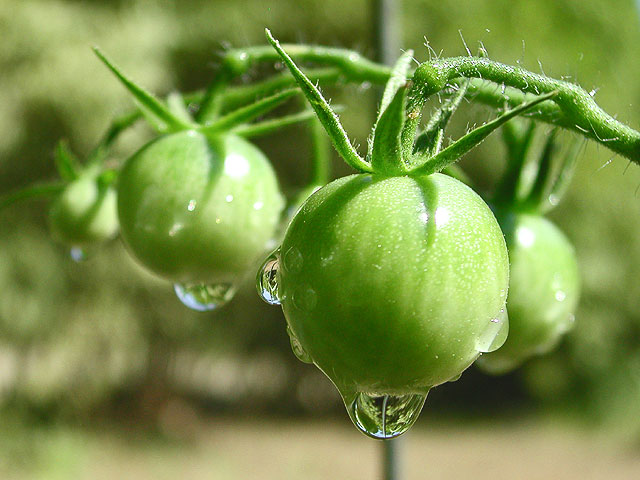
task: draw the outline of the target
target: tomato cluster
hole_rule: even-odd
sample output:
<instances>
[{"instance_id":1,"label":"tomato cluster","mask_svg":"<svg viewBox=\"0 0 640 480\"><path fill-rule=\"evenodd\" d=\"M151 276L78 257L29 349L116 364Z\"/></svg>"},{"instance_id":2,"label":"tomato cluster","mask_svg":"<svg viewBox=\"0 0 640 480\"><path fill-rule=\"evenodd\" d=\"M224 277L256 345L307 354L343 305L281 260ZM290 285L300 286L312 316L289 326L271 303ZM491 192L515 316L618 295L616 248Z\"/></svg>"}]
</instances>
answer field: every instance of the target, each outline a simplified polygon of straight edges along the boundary
<instances>
[{"instance_id":1,"label":"tomato cluster","mask_svg":"<svg viewBox=\"0 0 640 480\"><path fill-rule=\"evenodd\" d=\"M297 357L320 368L340 391L351 418L361 431L376 438L391 438L405 432L416 419L431 388L456 379L479 357L481 367L496 374L511 370L531 356L549 351L571 326L580 290L575 252L564 234L542 215L539 201L549 171L547 150L529 196L523 201L513 195L495 208L498 217L470 187L446 174L452 163L513 117L554 97L554 91L507 112L442 149L445 126L467 92L468 84L458 84L416 139L421 102L410 85L411 52L406 53L386 76L388 81L365 159L359 156L327 101L273 38L269 38L345 160L359 172L323 185L319 174L293 200L283 217L284 202L273 167L263 153L241 135L265 129L247 125L297 92L288 90L221 114L214 97L226 88L227 75L242 73L244 66L235 56L202 99L200 117L194 118L181 99L162 102L136 85L97 51L98 55L142 106L141 110L157 128L159 135L123 162L115 182L97 162L77 173L68 162L68 181L51 206L50 223L53 236L69 246L82 248L120 234L129 251L146 269L175 284L176 293L185 304L201 311L224 305L264 251L281 240L281 246L268 258L258 276L258 289L267 302L282 305L292 346ZM431 66L418 77L426 81L422 93L446 86L439 69ZM512 144L520 174L529 137L515 135Z\"/></svg>"}]
</instances>

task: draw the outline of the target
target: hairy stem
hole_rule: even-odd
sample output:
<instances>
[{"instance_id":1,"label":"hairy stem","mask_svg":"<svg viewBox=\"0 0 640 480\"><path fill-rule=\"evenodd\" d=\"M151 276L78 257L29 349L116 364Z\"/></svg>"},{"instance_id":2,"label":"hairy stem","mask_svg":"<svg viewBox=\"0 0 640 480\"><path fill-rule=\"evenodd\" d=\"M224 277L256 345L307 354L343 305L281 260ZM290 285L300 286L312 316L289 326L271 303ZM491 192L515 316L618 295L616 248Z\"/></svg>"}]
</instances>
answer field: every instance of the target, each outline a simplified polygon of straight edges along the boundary
<instances>
[{"instance_id":1,"label":"hairy stem","mask_svg":"<svg viewBox=\"0 0 640 480\"><path fill-rule=\"evenodd\" d=\"M568 126L597 141L613 151L635 162L640 164L640 133L613 118L599 107L589 93L577 85L530 72L522 68L502 64L485 58L469 57L444 58L423 63L417 68L413 78L414 84L409 96L407 113L408 119L403 136L403 148L410 149L420 118L420 113L426 99L444 88L452 81L459 78L474 78L488 80L496 84L514 88L524 93L538 95L553 92L557 92L553 99L562 114L560 118L564 126ZM547 114L549 110L545 107Z\"/></svg>"}]
</instances>

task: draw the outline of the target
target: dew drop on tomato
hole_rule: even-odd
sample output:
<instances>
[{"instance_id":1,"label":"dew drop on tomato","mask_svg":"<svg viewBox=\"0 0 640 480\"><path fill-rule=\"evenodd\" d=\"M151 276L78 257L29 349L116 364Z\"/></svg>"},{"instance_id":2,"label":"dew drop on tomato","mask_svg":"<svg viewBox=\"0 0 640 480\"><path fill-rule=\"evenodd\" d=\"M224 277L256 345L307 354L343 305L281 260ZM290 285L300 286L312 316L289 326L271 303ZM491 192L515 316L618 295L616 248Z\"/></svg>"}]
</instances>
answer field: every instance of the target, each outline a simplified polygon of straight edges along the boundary
<instances>
[{"instance_id":1,"label":"dew drop on tomato","mask_svg":"<svg viewBox=\"0 0 640 480\"><path fill-rule=\"evenodd\" d=\"M267 257L258 272L256 284L257 291L262 299L267 303L271 305L280 305L281 301L278 295L278 290L277 275L279 267L279 257L280 249L278 248Z\"/></svg>"},{"instance_id":2,"label":"dew drop on tomato","mask_svg":"<svg viewBox=\"0 0 640 480\"><path fill-rule=\"evenodd\" d=\"M291 347L294 354L299 360L305 363L313 363L311 356L305 351L302 345L298 339L292 331L288 325L287 328L287 332L289 336L290 340Z\"/></svg>"},{"instance_id":3,"label":"dew drop on tomato","mask_svg":"<svg viewBox=\"0 0 640 480\"><path fill-rule=\"evenodd\" d=\"M487 324L476 341L476 350L481 353L486 353L494 351L501 347L505 342L507 338L509 329L508 324L508 315L505 307L503 307L497 315L488 320Z\"/></svg>"},{"instance_id":4,"label":"dew drop on tomato","mask_svg":"<svg viewBox=\"0 0 640 480\"><path fill-rule=\"evenodd\" d=\"M224 305L230 301L234 295L236 290L235 286L229 283L207 284L184 284L176 283L173 287L178 298L184 305L193 310L204 312L216 309Z\"/></svg>"},{"instance_id":5,"label":"dew drop on tomato","mask_svg":"<svg viewBox=\"0 0 640 480\"><path fill-rule=\"evenodd\" d=\"M342 395L350 417L355 426L364 434L377 439L391 439L404 433L415 423L424 405L427 395L426 393L421 393L401 395L394 395L358 392L354 395Z\"/></svg>"}]
</instances>

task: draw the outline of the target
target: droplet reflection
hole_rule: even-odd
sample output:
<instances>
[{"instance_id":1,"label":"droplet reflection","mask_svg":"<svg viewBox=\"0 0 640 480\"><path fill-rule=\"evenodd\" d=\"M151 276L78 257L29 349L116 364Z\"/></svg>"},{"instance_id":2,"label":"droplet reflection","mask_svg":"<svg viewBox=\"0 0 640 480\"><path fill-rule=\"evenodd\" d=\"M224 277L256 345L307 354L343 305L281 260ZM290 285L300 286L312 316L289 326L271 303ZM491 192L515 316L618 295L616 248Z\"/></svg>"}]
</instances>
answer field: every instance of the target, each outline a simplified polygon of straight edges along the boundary
<instances>
[{"instance_id":1,"label":"droplet reflection","mask_svg":"<svg viewBox=\"0 0 640 480\"><path fill-rule=\"evenodd\" d=\"M390 439L405 433L417 420L425 402L427 394L392 395L359 392L349 398L343 395L349 415L354 424L362 433L377 439Z\"/></svg>"},{"instance_id":2,"label":"droplet reflection","mask_svg":"<svg viewBox=\"0 0 640 480\"><path fill-rule=\"evenodd\" d=\"M258 272L256 284L257 291L262 299L267 303L271 305L280 305L281 302L278 293L277 275L279 266L279 255L280 249L278 248L269 255Z\"/></svg>"},{"instance_id":3,"label":"droplet reflection","mask_svg":"<svg viewBox=\"0 0 640 480\"><path fill-rule=\"evenodd\" d=\"M175 283L174 289L177 296L182 303L189 308L198 311L210 311L220 307L229 302L235 293L235 288L231 283L207 284L183 284Z\"/></svg>"}]
</instances>

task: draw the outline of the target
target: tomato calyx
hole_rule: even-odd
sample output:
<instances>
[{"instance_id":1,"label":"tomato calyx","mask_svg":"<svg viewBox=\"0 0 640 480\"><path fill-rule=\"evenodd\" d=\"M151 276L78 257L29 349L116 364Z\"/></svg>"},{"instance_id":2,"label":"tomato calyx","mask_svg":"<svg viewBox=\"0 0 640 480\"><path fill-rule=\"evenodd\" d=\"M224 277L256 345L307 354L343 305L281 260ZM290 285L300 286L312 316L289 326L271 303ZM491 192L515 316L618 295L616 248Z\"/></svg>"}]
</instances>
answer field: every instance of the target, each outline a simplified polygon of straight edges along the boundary
<instances>
[{"instance_id":1,"label":"tomato calyx","mask_svg":"<svg viewBox=\"0 0 640 480\"><path fill-rule=\"evenodd\" d=\"M420 176L438 172L455 162L480 143L495 130L515 116L523 114L537 105L554 97L556 92L547 93L506 112L497 118L471 131L441 151L439 147L448 120L459 104L464 92L442 107L439 116L441 120L433 122L432 129L417 145L413 133L415 125L413 121L419 116L419 112L407 107L407 100L412 81L408 76L413 51L407 51L397 62L386 85L377 120L368 143L368 152L365 158L361 157L351 142L338 117L320 91L299 68L267 29L266 34L269 41L289 70L325 128L336 149L346 163L362 173L375 173L385 176L405 175ZM427 82L416 90L430 96L434 87L438 91L443 88L439 83L431 89L425 87L431 77L412 79Z\"/></svg>"}]
</instances>

